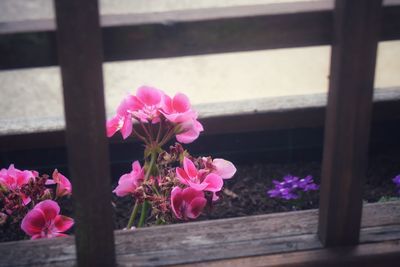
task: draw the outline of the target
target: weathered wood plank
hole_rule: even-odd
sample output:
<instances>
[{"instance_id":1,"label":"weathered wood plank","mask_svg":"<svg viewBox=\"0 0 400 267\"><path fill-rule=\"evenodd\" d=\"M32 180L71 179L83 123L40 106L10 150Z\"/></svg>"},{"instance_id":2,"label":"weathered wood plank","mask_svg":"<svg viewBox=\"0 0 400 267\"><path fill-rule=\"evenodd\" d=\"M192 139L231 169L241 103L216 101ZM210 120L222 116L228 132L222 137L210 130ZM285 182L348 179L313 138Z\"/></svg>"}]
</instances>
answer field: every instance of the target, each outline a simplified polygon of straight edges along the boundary
<instances>
[{"instance_id":1,"label":"weathered wood plank","mask_svg":"<svg viewBox=\"0 0 400 267\"><path fill-rule=\"evenodd\" d=\"M353 1L337 0L335 6L335 31L332 49L330 79L325 127L325 134L320 199L319 227L318 231L321 239L325 246L354 245L358 243L361 218L363 182L367 165L367 153L368 149L376 55L379 32L381 24L381 0L361 1Z\"/></svg>"},{"instance_id":2,"label":"weathered wood plank","mask_svg":"<svg viewBox=\"0 0 400 267\"><path fill-rule=\"evenodd\" d=\"M56 0L55 5L57 26L58 48L62 77L63 86L66 128L66 138L70 175L73 183L74 215L76 219L76 242L78 266L115 266L115 258L112 211L111 206L110 177L108 147L105 126L105 109L102 70L102 58L101 35L97 0L82 1L78 0Z\"/></svg>"},{"instance_id":3,"label":"weathered wood plank","mask_svg":"<svg viewBox=\"0 0 400 267\"><path fill-rule=\"evenodd\" d=\"M196 105L195 109L199 112L201 121L205 127L205 131L202 135L237 133L257 131L314 127L323 127L325 116L326 94L311 94L313 95L279 97L231 102ZM65 145L65 139L64 124L62 118L55 118L49 121L45 119L32 119L8 122L0 120L0 152L40 148L61 147ZM373 122L400 119L400 88L395 88L375 91L373 109ZM110 143L121 143L122 139L118 135L110 139Z\"/></svg>"},{"instance_id":4,"label":"weathered wood plank","mask_svg":"<svg viewBox=\"0 0 400 267\"><path fill-rule=\"evenodd\" d=\"M279 266L293 267L332 266L374 266L378 267L385 266L396 266L400 259L400 240L373 244L365 244L352 247L332 248L298 252L286 253L274 255L241 258L209 262L185 264L177 266L183 267L186 266L201 267L205 266L210 267L237 266L245 267L250 266L266 267Z\"/></svg>"},{"instance_id":5,"label":"weathered wood plank","mask_svg":"<svg viewBox=\"0 0 400 267\"><path fill-rule=\"evenodd\" d=\"M332 29L332 22L331 1L306 1L298 3L285 3L261 5L178 11L159 13L123 15L108 15L102 17L104 57L105 61L170 57L240 51L316 45L326 45L331 43ZM0 23L0 69L9 69L57 65L55 29L54 21L49 20ZM384 21L381 40L392 40L400 38L400 0L394 0L384 10Z\"/></svg>"},{"instance_id":6,"label":"weathered wood plank","mask_svg":"<svg viewBox=\"0 0 400 267\"><path fill-rule=\"evenodd\" d=\"M321 247L315 235L317 228L318 215L316 210L272 214L210 221L196 222L139 229L133 232L116 231L116 248L119 264L129 266L147 266L173 264L194 262L202 260L211 260L294 251ZM13 242L0 244L0 266L33 266L37 265L46 266L73 266L75 255L74 243L72 238L61 239ZM367 204L364 209L362 225L363 229L361 242L373 242L384 240L400 238L400 207L399 202L386 202L388 203Z\"/></svg>"}]
</instances>

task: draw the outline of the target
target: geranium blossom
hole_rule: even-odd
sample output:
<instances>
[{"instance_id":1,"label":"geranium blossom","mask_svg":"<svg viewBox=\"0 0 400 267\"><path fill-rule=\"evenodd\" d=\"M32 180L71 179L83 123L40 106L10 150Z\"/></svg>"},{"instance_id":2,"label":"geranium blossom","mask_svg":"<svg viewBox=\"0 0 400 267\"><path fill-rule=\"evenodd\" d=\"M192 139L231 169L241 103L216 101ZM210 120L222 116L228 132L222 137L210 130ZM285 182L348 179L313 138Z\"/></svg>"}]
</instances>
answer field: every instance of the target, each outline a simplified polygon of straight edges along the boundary
<instances>
[{"instance_id":1,"label":"geranium blossom","mask_svg":"<svg viewBox=\"0 0 400 267\"><path fill-rule=\"evenodd\" d=\"M22 171L18 169L15 168L13 164L11 164L8 169L4 169L4 168L0 170L0 183L6 190L15 191L19 194L22 200L22 203L25 205L29 204L31 200L29 197L22 193L20 191L24 185L28 184L31 179L35 179L35 177L39 174L35 171L30 171L26 170Z\"/></svg>"},{"instance_id":2,"label":"geranium blossom","mask_svg":"<svg viewBox=\"0 0 400 267\"><path fill-rule=\"evenodd\" d=\"M164 94L163 101L162 112L166 118L170 121L174 123L180 123L192 120L197 118L197 113L191 109L191 105L189 100L187 96L181 93L177 93L172 99L168 96Z\"/></svg>"},{"instance_id":3,"label":"geranium blossom","mask_svg":"<svg viewBox=\"0 0 400 267\"><path fill-rule=\"evenodd\" d=\"M50 185L51 184L55 184L57 185L56 190L56 196L59 197L67 196L72 194L72 186L69 180L62 174L56 169L55 169L52 175L53 180L47 180L46 184Z\"/></svg>"},{"instance_id":4,"label":"geranium blossom","mask_svg":"<svg viewBox=\"0 0 400 267\"><path fill-rule=\"evenodd\" d=\"M182 189L178 187L174 187L171 192L171 204L172 210L175 216L179 219L194 219L198 217L201 213L205 206L207 202L202 191L198 191L191 188Z\"/></svg>"},{"instance_id":5,"label":"geranium blossom","mask_svg":"<svg viewBox=\"0 0 400 267\"><path fill-rule=\"evenodd\" d=\"M131 172L120 177L118 185L113 191L118 197L130 196L136 200L126 228L130 229L136 224L139 228L146 224L146 218L155 219L157 224L168 223L172 218L171 213L175 214L176 219L194 219L200 214L206 204L205 191L212 192L206 195L210 205L219 198L219 193L223 186L223 179L231 179L237 170L232 163L223 159L199 158L193 158L179 143L190 143L197 139L204 129L202 124L197 120L198 114L192 107L189 99L184 93L177 93L172 98L159 89L147 86L142 86L137 90L135 95L127 95L117 109L117 113L107 124L107 135L111 136L120 130L124 139L131 134L145 144L143 169L137 161L133 163ZM167 151L163 147L175 137L178 142ZM136 218L140 212L140 218L137 223ZM148 211L151 206L152 212Z\"/></svg>"},{"instance_id":6,"label":"geranium blossom","mask_svg":"<svg viewBox=\"0 0 400 267\"><path fill-rule=\"evenodd\" d=\"M107 136L109 137L113 136L116 132L120 130L123 137L125 140L132 132L133 123L132 118L132 113L134 109L139 107L135 107L136 102L133 96L129 95L125 97L118 107L117 110L117 114L111 119L107 122L106 126L107 132Z\"/></svg>"},{"instance_id":7,"label":"geranium blossom","mask_svg":"<svg viewBox=\"0 0 400 267\"><path fill-rule=\"evenodd\" d=\"M136 97L133 98L135 102L135 108L133 109L133 113L135 117L143 122L150 122L155 123L159 122L160 110L162 103L163 92L160 90L152 87L146 86L142 86L137 90Z\"/></svg>"},{"instance_id":8,"label":"geranium blossom","mask_svg":"<svg viewBox=\"0 0 400 267\"><path fill-rule=\"evenodd\" d=\"M207 191L216 192L220 191L223 185L223 181L221 177L213 172L208 174L202 171L198 171L192 161L184 156L183 165L183 169L179 167L176 168L176 173L181 183L189 186L196 190L200 191L203 190Z\"/></svg>"},{"instance_id":9,"label":"geranium blossom","mask_svg":"<svg viewBox=\"0 0 400 267\"><path fill-rule=\"evenodd\" d=\"M204 129L201 123L195 119L191 119L182 123L178 126L180 130L177 132L176 137L177 141L182 143L187 144L192 142L198 138L200 134Z\"/></svg>"},{"instance_id":10,"label":"geranium blossom","mask_svg":"<svg viewBox=\"0 0 400 267\"><path fill-rule=\"evenodd\" d=\"M118 185L113 191L116 195L121 197L126 195L133 194L138 186L140 185L144 178L144 168L141 167L139 162L135 161L132 165L132 170L130 173L122 175L119 180Z\"/></svg>"},{"instance_id":11,"label":"geranium blossom","mask_svg":"<svg viewBox=\"0 0 400 267\"><path fill-rule=\"evenodd\" d=\"M34 172L26 170L22 171L18 169L15 168L13 164L11 164L8 169L1 169L0 172L0 182L6 189L11 190L21 189L21 187L29 182L30 180L35 178L35 173L37 176L37 172Z\"/></svg>"},{"instance_id":12,"label":"geranium blossom","mask_svg":"<svg viewBox=\"0 0 400 267\"><path fill-rule=\"evenodd\" d=\"M62 215L59 215L60 211L60 207L55 201L51 200L46 200L39 203L30 211L27 214L22 221L21 228L27 235L31 236L31 239L47 238L67 236L67 235L63 233L72 227L74 223L73 219Z\"/></svg>"}]
</instances>

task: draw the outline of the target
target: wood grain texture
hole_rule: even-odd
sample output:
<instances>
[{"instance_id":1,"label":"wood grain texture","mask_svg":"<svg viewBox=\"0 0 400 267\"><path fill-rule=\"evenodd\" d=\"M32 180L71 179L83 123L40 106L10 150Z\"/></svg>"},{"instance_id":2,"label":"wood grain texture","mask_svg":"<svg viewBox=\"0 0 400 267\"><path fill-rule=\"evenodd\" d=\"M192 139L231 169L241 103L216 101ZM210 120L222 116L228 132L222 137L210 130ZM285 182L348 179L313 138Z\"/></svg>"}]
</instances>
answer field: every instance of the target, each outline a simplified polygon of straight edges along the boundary
<instances>
[{"instance_id":1,"label":"wood grain texture","mask_svg":"<svg viewBox=\"0 0 400 267\"><path fill-rule=\"evenodd\" d=\"M199 112L199 118L206 130L200 135L214 135L235 133L258 132L256 131L302 128L323 126L325 117L326 94L312 94L314 95L277 97L270 98L197 105L193 108ZM51 124L47 121L42 119L14 122L13 128L8 131L0 131L0 152L42 148L61 147L65 146L65 138L64 125L62 118L52 120ZM400 119L400 88L396 87L392 89L379 90L375 92L373 108L373 122L392 120ZM109 140L112 144L125 142L119 136L115 136ZM137 142L134 138L129 138L127 142ZM197 143L201 143L203 138L200 138ZM46 128L47 124L48 132L43 132Z\"/></svg>"},{"instance_id":2,"label":"wood grain texture","mask_svg":"<svg viewBox=\"0 0 400 267\"><path fill-rule=\"evenodd\" d=\"M196 222L138 229L132 232L116 231L116 247L117 259L119 266L150 266L191 263L197 262L289 252L323 248L316 235L318 216L317 209L305 211L271 214L219 220ZM62 239L10 242L0 244L0 266L74 266L75 253L73 237ZM364 207L362 225L361 242L376 242L384 240L400 239L400 207L399 202L389 202L385 203L369 204Z\"/></svg>"},{"instance_id":3,"label":"wood grain texture","mask_svg":"<svg viewBox=\"0 0 400 267\"><path fill-rule=\"evenodd\" d=\"M319 235L325 246L335 246L356 245L359 237L362 205L362 191L365 173L367 166L367 155L369 139L375 67L377 46L381 24L381 0L361 1L353 1L337 0L335 6L334 20L335 28L331 59L330 81L326 114L324 149L320 196Z\"/></svg>"},{"instance_id":4,"label":"wood grain texture","mask_svg":"<svg viewBox=\"0 0 400 267\"><path fill-rule=\"evenodd\" d=\"M214 267L235 266L248 267L252 266L263 267L283 266L288 267L292 266L295 267L344 266L367 266L365 267L397 266L400 259L400 240L372 244L367 244L350 247L324 249L320 249L308 251L296 252L273 255L253 257L246 257L242 258L191 264L175 265L182 267L186 266L199 267Z\"/></svg>"},{"instance_id":5,"label":"wood grain texture","mask_svg":"<svg viewBox=\"0 0 400 267\"><path fill-rule=\"evenodd\" d=\"M56 0L55 4L58 32L58 54L60 61L63 87L66 128L66 140L70 175L74 187L73 191L77 257L78 266L115 266L115 260L113 222L111 203L109 157L105 126L105 109L102 70L102 58L101 35L97 0L82 1L78 0Z\"/></svg>"},{"instance_id":6,"label":"wood grain texture","mask_svg":"<svg viewBox=\"0 0 400 267\"><path fill-rule=\"evenodd\" d=\"M106 15L102 17L104 61L172 57L229 52L331 44L332 36L332 5L330 1L321 0L319 1L306 1L298 3L286 3L233 7L165 12L161 13L114 15ZM38 20L20 22L0 23L0 69L9 69L57 65L55 29L54 20ZM380 40L394 40L400 38L400 0L394 0L384 8L383 28Z\"/></svg>"}]
</instances>

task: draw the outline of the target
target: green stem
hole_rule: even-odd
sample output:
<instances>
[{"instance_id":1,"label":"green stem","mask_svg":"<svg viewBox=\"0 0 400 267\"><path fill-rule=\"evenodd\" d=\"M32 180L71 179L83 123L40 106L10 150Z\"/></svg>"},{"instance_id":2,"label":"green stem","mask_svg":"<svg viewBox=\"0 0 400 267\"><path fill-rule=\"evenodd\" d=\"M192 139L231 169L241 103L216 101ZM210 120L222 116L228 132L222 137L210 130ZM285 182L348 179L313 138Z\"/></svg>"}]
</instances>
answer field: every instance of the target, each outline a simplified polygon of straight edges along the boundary
<instances>
[{"instance_id":1,"label":"green stem","mask_svg":"<svg viewBox=\"0 0 400 267\"><path fill-rule=\"evenodd\" d=\"M137 200L136 200L129 220L126 228L129 230L132 227L138 212L139 208L140 205L139 205Z\"/></svg>"},{"instance_id":2,"label":"green stem","mask_svg":"<svg viewBox=\"0 0 400 267\"><path fill-rule=\"evenodd\" d=\"M150 206L148 201L144 201L143 205L142 206L141 214L138 225L138 228L143 226L146 218L149 206Z\"/></svg>"},{"instance_id":3,"label":"green stem","mask_svg":"<svg viewBox=\"0 0 400 267\"><path fill-rule=\"evenodd\" d=\"M161 147L171 139L175 133L175 127L171 128L167 131L167 133L159 144L160 148Z\"/></svg>"},{"instance_id":4,"label":"green stem","mask_svg":"<svg viewBox=\"0 0 400 267\"><path fill-rule=\"evenodd\" d=\"M157 135L156 139L156 143L159 143L161 135L162 129L162 120L159 122L159 126Z\"/></svg>"}]
</instances>

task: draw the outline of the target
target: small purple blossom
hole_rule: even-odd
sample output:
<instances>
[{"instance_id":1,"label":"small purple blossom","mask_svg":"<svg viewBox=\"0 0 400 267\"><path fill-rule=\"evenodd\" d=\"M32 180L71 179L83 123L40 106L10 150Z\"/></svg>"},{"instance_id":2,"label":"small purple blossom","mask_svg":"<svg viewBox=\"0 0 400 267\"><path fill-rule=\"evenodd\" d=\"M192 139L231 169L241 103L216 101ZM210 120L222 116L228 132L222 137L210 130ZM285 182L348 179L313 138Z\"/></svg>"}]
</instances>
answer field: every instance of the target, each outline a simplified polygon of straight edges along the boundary
<instances>
[{"instance_id":1,"label":"small purple blossom","mask_svg":"<svg viewBox=\"0 0 400 267\"><path fill-rule=\"evenodd\" d=\"M266 191L270 198L281 198L286 200L295 199L299 199L299 192L301 191L305 192L310 191L314 191L319 189L318 185L314 183L312 176L309 175L301 179L297 177L290 175L286 175L282 181L272 180L275 186L273 189Z\"/></svg>"},{"instance_id":2,"label":"small purple blossom","mask_svg":"<svg viewBox=\"0 0 400 267\"><path fill-rule=\"evenodd\" d=\"M396 184L397 189L399 190L398 192L400 195L400 175L397 175L396 177L391 180Z\"/></svg>"}]
</instances>

